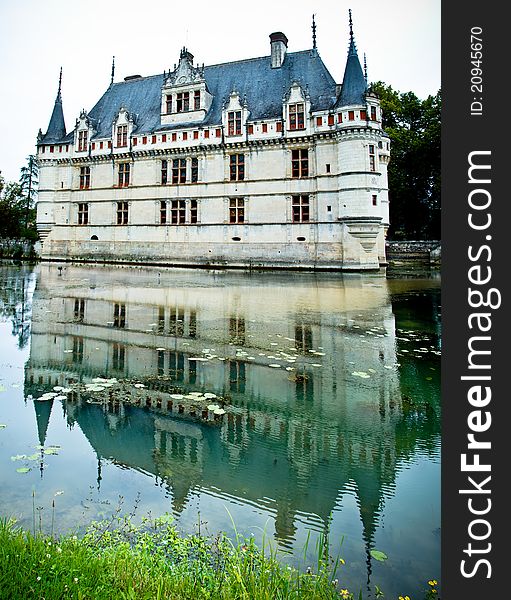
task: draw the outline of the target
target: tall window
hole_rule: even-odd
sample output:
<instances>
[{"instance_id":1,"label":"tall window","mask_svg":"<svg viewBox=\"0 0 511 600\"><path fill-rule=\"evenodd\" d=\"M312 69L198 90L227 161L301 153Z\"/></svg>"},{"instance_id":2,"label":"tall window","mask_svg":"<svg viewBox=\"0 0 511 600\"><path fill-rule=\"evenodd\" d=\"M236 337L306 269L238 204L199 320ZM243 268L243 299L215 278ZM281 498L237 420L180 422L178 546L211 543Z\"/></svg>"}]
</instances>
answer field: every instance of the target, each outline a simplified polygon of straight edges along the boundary
<instances>
[{"instance_id":1,"label":"tall window","mask_svg":"<svg viewBox=\"0 0 511 600\"><path fill-rule=\"evenodd\" d=\"M165 185L168 181L168 161L166 160L162 160L161 167L161 183Z\"/></svg>"},{"instance_id":2,"label":"tall window","mask_svg":"<svg viewBox=\"0 0 511 600\"><path fill-rule=\"evenodd\" d=\"M166 113L169 114L172 112L172 95L166 95Z\"/></svg>"},{"instance_id":3,"label":"tall window","mask_svg":"<svg viewBox=\"0 0 511 600\"><path fill-rule=\"evenodd\" d=\"M309 167L308 153L308 149L299 149L295 150L292 150L292 178L301 178L309 176L309 172L308 165Z\"/></svg>"},{"instance_id":4,"label":"tall window","mask_svg":"<svg viewBox=\"0 0 511 600\"><path fill-rule=\"evenodd\" d=\"M292 214L293 222L309 222L309 195L292 195Z\"/></svg>"},{"instance_id":5,"label":"tall window","mask_svg":"<svg viewBox=\"0 0 511 600\"><path fill-rule=\"evenodd\" d=\"M167 203L165 200L161 201L160 202L160 224L166 224L167 222Z\"/></svg>"},{"instance_id":6,"label":"tall window","mask_svg":"<svg viewBox=\"0 0 511 600\"><path fill-rule=\"evenodd\" d=\"M230 181L239 181L244 180L245 164L244 158L244 154L237 154L233 155L230 155Z\"/></svg>"},{"instance_id":7,"label":"tall window","mask_svg":"<svg viewBox=\"0 0 511 600\"><path fill-rule=\"evenodd\" d=\"M112 369L119 371L124 371L125 365L126 345L118 343L113 343L112 348Z\"/></svg>"},{"instance_id":8,"label":"tall window","mask_svg":"<svg viewBox=\"0 0 511 600\"><path fill-rule=\"evenodd\" d=\"M304 113L304 103L298 103L294 104L289 104L289 130L297 130L305 128Z\"/></svg>"},{"instance_id":9,"label":"tall window","mask_svg":"<svg viewBox=\"0 0 511 600\"><path fill-rule=\"evenodd\" d=\"M195 90L194 93L194 110L196 110L200 109L200 90Z\"/></svg>"},{"instance_id":10,"label":"tall window","mask_svg":"<svg viewBox=\"0 0 511 600\"><path fill-rule=\"evenodd\" d=\"M198 204L196 199L192 199L190 202L190 223L194 224L198 222Z\"/></svg>"},{"instance_id":11,"label":"tall window","mask_svg":"<svg viewBox=\"0 0 511 600\"><path fill-rule=\"evenodd\" d=\"M191 162L191 182L197 182L198 180L198 158L196 157L192 157Z\"/></svg>"},{"instance_id":12,"label":"tall window","mask_svg":"<svg viewBox=\"0 0 511 600\"><path fill-rule=\"evenodd\" d=\"M377 117L376 112L376 107L372 106L371 106L370 110L371 116L371 120L375 121Z\"/></svg>"},{"instance_id":13,"label":"tall window","mask_svg":"<svg viewBox=\"0 0 511 600\"><path fill-rule=\"evenodd\" d=\"M80 167L80 189L89 189L90 185L90 167L86 166L87 167Z\"/></svg>"},{"instance_id":14,"label":"tall window","mask_svg":"<svg viewBox=\"0 0 511 600\"><path fill-rule=\"evenodd\" d=\"M117 209L116 213L117 217L117 224L120 225L124 225L128 224L128 202L124 201L122 202L117 202Z\"/></svg>"},{"instance_id":15,"label":"tall window","mask_svg":"<svg viewBox=\"0 0 511 600\"><path fill-rule=\"evenodd\" d=\"M130 182L130 163L119 163L118 180L118 187L127 187Z\"/></svg>"},{"instance_id":16,"label":"tall window","mask_svg":"<svg viewBox=\"0 0 511 600\"><path fill-rule=\"evenodd\" d=\"M241 111L229 111L228 114L228 135L241 135Z\"/></svg>"},{"instance_id":17,"label":"tall window","mask_svg":"<svg viewBox=\"0 0 511 600\"><path fill-rule=\"evenodd\" d=\"M84 299L80 299L76 298L74 304L74 320L78 322L83 322L84 320L85 301Z\"/></svg>"},{"instance_id":18,"label":"tall window","mask_svg":"<svg viewBox=\"0 0 511 600\"><path fill-rule=\"evenodd\" d=\"M172 167L172 184L182 183L186 183L186 159L182 158L178 159L174 159Z\"/></svg>"},{"instance_id":19,"label":"tall window","mask_svg":"<svg viewBox=\"0 0 511 600\"><path fill-rule=\"evenodd\" d=\"M185 217L186 213L185 206L185 200L172 200L171 205L171 224L181 224L185 223Z\"/></svg>"},{"instance_id":20,"label":"tall window","mask_svg":"<svg viewBox=\"0 0 511 600\"><path fill-rule=\"evenodd\" d=\"M114 316L113 314L114 319L113 323L114 327L119 328L125 328L126 322L126 304L121 304L115 303L114 306Z\"/></svg>"},{"instance_id":21,"label":"tall window","mask_svg":"<svg viewBox=\"0 0 511 600\"><path fill-rule=\"evenodd\" d=\"M89 221L89 207L88 203L79 203L78 206L78 224L81 225L87 225Z\"/></svg>"},{"instance_id":22,"label":"tall window","mask_svg":"<svg viewBox=\"0 0 511 600\"><path fill-rule=\"evenodd\" d=\"M127 145L127 125L125 124L117 127L117 147L126 147Z\"/></svg>"},{"instance_id":23,"label":"tall window","mask_svg":"<svg viewBox=\"0 0 511 600\"><path fill-rule=\"evenodd\" d=\"M244 223L244 209L245 205L244 198L229 198L229 223Z\"/></svg>"},{"instance_id":24,"label":"tall window","mask_svg":"<svg viewBox=\"0 0 511 600\"><path fill-rule=\"evenodd\" d=\"M87 149L87 144L88 132L86 131L80 131L78 134L78 151L86 151Z\"/></svg>"},{"instance_id":25,"label":"tall window","mask_svg":"<svg viewBox=\"0 0 511 600\"><path fill-rule=\"evenodd\" d=\"M177 94L176 105L176 112L185 112L190 110L190 92L182 92Z\"/></svg>"},{"instance_id":26,"label":"tall window","mask_svg":"<svg viewBox=\"0 0 511 600\"><path fill-rule=\"evenodd\" d=\"M370 171L376 171L375 156L375 147L374 145L370 145L368 146L369 152L369 161Z\"/></svg>"}]
</instances>

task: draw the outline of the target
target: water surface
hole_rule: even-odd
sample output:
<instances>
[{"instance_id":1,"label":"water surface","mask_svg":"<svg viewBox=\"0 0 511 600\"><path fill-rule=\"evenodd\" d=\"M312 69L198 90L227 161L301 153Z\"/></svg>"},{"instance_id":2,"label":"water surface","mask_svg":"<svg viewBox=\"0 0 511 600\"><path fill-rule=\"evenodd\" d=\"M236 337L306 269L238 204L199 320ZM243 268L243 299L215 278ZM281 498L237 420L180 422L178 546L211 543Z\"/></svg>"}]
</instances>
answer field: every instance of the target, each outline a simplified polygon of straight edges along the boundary
<instances>
[{"instance_id":1,"label":"water surface","mask_svg":"<svg viewBox=\"0 0 511 600\"><path fill-rule=\"evenodd\" d=\"M89 520L109 516L122 501L125 512L172 513L183 532L194 531L201 520L201 531L233 533L233 522L240 533L271 541L288 554L282 558L300 565L314 564L314 540L323 532L346 561L339 578L351 589L367 593L377 584L389 595L419 596L428 579L440 576L440 293L438 276L427 274L349 274L257 273L124 267L75 266L44 263L36 267L0 265L0 424L0 515L14 515L27 529L40 522L48 531L55 499L55 529L62 531L84 527ZM71 387L100 377L147 386L135 392L143 399L139 407L122 399L99 405L76 393L63 400L38 401L38 397L57 386ZM171 394L215 393L228 412L218 419L181 413ZM390 558L381 563L370 557L370 549L383 550ZM303 549L310 534L309 550L303 558ZM56 455L43 452L54 445ZM32 505L32 491L36 498L35 514Z\"/></svg>"}]
</instances>

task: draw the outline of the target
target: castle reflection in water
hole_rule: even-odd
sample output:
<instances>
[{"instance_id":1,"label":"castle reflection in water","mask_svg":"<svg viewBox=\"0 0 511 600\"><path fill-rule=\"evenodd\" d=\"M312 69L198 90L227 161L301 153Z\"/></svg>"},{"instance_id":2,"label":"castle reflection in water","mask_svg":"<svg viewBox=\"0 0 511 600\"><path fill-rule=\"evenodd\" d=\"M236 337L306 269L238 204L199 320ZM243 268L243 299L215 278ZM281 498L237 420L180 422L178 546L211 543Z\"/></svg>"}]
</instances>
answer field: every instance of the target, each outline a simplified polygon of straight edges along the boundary
<instances>
[{"instance_id":1,"label":"castle reflection in water","mask_svg":"<svg viewBox=\"0 0 511 600\"><path fill-rule=\"evenodd\" d=\"M344 492L356 493L366 545L370 547L386 495L392 494L399 459L412 449L422 430L412 422L404 438L397 434L405 419L397 364L395 323L387 280L381 274L344 276L282 273L208 272L197 270L138 269L41 264L38 268L38 284L34 295L31 349L25 377L27 394L103 376L146 382L149 408L136 406L122 401L100 406L77 400L63 402L69 426L79 425L101 461L108 461L152 475L167 489L175 512L180 514L195 493L204 492L262 507L274 515L274 536L284 545L289 545L295 537L297 515L306 515L322 529ZM170 392L204 391L228 398L230 409L219 424L211 425L180 413L169 401ZM41 444L44 439L53 402L34 402ZM206 361L189 360L206 356L213 357ZM364 378L352 373L365 372Z\"/></svg>"}]
</instances>

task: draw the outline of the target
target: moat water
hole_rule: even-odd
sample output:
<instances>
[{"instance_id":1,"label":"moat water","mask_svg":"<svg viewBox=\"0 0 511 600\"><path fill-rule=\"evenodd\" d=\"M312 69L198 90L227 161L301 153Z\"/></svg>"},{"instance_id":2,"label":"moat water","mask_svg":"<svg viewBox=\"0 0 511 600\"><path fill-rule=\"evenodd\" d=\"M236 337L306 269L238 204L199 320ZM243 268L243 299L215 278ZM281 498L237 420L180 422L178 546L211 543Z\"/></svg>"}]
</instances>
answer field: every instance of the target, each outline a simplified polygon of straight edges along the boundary
<instances>
[{"instance_id":1,"label":"moat water","mask_svg":"<svg viewBox=\"0 0 511 600\"><path fill-rule=\"evenodd\" d=\"M241 534L268 541L282 550L282 560L304 567L314 565L319 534L328 534L333 554L340 554L346 563L337 576L346 588L369 597L377 584L389 598L407 594L420 599L429 579L440 576L440 281L438 273L405 271L370 274L257 273L125 267L77 266L45 263L35 266L0 264L0 516L14 516L22 526L32 530L34 519L49 533L52 519L57 532L82 531L92 519L108 518L120 504L127 514L136 507L135 517L171 513L182 532L195 532L200 518L202 532L234 534L233 523ZM222 415L179 408L180 398L195 398L216 403L227 411ZM94 391L77 392L83 385L113 379L110 403L95 400ZM386 553L387 561L374 560L371 549Z\"/></svg>"}]
</instances>

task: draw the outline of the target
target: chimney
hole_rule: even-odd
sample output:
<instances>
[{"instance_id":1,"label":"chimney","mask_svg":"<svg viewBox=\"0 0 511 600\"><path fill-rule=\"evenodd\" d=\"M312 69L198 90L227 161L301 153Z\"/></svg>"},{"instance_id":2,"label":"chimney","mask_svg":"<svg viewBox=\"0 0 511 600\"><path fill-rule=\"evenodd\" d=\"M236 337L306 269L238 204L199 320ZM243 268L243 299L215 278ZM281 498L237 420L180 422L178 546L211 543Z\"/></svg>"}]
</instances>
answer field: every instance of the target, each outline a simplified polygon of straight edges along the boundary
<instances>
[{"instance_id":1,"label":"chimney","mask_svg":"<svg viewBox=\"0 0 511 600\"><path fill-rule=\"evenodd\" d=\"M271 49L271 68L280 68L284 61L286 53L288 41L287 37L281 32L275 32L270 35Z\"/></svg>"}]
</instances>

